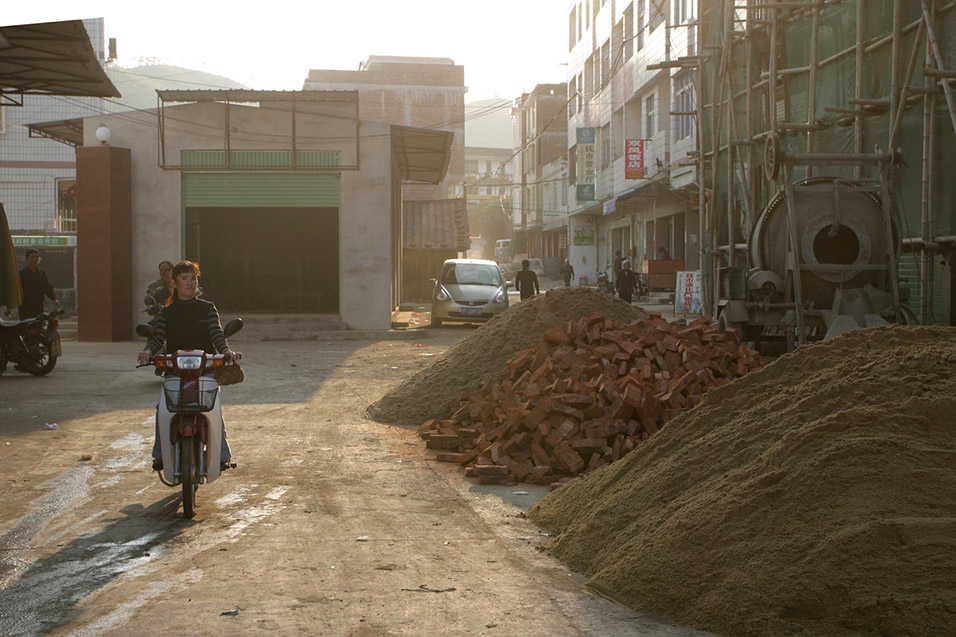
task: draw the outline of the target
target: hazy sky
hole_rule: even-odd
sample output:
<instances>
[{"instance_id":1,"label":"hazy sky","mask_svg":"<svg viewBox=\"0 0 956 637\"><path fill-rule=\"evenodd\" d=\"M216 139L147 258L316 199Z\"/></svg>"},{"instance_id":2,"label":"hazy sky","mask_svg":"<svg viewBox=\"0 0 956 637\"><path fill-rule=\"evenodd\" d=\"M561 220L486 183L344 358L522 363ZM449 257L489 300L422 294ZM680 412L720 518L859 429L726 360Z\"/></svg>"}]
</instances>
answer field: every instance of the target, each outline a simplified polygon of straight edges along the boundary
<instances>
[{"instance_id":1,"label":"hazy sky","mask_svg":"<svg viewBox=\"0 0 956 637\"><path fill-rule=\"evenodd\" d=\"M41 0L34 3L5 0L0 11L0 23L7 25L83 18L104 17L107 38L117 38L119 65L132 66L145 59L221 74L256 89L300 90L309 69L355 70L369 55L446 57L465 67L466 102L493 97L513 98L541 83L557 83L566 81L568 0L267 0L263 2L216 2L209 0L142 2L135 0Z\"/></svg>"}]
</instances>

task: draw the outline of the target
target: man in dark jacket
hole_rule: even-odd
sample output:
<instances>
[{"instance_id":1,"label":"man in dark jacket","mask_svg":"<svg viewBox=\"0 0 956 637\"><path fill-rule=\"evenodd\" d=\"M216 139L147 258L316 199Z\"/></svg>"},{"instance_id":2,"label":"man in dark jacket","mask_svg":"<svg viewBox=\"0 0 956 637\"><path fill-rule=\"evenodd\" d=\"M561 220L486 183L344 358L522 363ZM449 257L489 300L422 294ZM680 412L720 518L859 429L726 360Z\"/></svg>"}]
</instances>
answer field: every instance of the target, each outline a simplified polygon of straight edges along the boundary
<instances>
[{"instance_id":1,"label":"man in dark jacket","mask_svg":"<svg viewBox=\"0 0 956 637\"><path fill-rule=\"evenodd\" d=\"M564 263L562 267L561 272L565 287L570 287L571 282L574 276L574 269L571 264L569 259L565 259Z\"/></svg>"},{"instance_id":2,"label":"man in dark jacket","mask_svg":"<svg viewBox=\"0 0 956 637\"><path fill-rule=\"evenodd\" d=\"M519 293L522 301L536 294L540 294L539 282L536 273L530 269L530 262L527 258L522 261L522 270L515 275L515 288Z\"/></svg>"},{"instance_id":3,"label":"man in dark jacket","mask_svg":"<svg viewBox=\"0 0 956 637\"><path fill-rule=\"evenodd\" d=\"M621 270L624 262L621 251L618 251L615 253L615 257L613 261L613 272L616 282L616 277Z\"/></svg>"},{"instance_id":4,"label":"man in dark jacket","mask_svg":"<svg viewBox=\"0 0 956 637\"><path fill-rule=\"evenodd\" d=\"M624 261L621 271L617 274L616 281L616 285L620 298L628 303L632 303L632 297L634 292L637 287L637 275L631 270L630 261Z\"/></svg>"},{"instance_id":5,"label":"man in dark jacket","mask_svg":"<svg viewBox=\"0 0 956 637\"><path fill-rule=\"evenodd\" d=\"M174 266L170 261L164 260L159 263L159 278L153 281L148 284L144 302L146 306L146 311L149 315L153 316L157 315L160 309L167 304L167 300L170 298L173 284L171 273Z\"/></svg>"},{"instance_id":6,"label":"man in dark jacket","mask_svg":"<svg viewBox=\"0 0 956 637\"><path fill-rule=\"evenodd\" d=\"M20 320L37 317L43 311L44 295L51 300L59 307L61 303L56 299L52 285L48 282L47 274L38 268L40 260L39 253L35 248L29 248L26 253L26 266L19 271L23 299L19 309L19 316ZM9 315L9 308L5 313Z\"/></svg>"}]
</instances>

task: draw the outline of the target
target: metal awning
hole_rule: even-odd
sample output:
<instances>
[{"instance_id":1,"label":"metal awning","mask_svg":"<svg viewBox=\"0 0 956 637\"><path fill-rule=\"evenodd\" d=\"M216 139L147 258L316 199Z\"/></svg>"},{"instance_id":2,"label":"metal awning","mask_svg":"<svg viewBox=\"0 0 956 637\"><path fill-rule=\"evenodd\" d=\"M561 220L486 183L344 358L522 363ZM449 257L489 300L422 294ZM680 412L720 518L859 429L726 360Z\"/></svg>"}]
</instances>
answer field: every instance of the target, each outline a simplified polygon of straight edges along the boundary
<instances>
[{"instance_id":1,"label":"metal awning","mask_svg":"<svg viewBox=\"0 0 956 637\"><path fill-rule=\"evenodd\" d=\"M271 102L275 101L286 102L358 102L358 90L315 90L281 91L245 89L169 89L156 91L159 98L162 102L180 103L195 102L218 102L241 103Z\"/></svg>"},{"instance_id":2,"label":"metal awning","mask_svg":"<svg viewBox=\"0 0 956 637\"><path fill-rule=\"evenodd\" d=\"M450 162L454 132L391 124L392 149L398 169L398 177L403 180L421 183L438 184L445 178ZM83 145L83 117L27 125L31 135L44 137L75 146ZM277 99L275 92L254 92L246 98L265 99ZM190 98L217 99L212 93L200 91L189 96ZM225 99L236 102L242 95L230 94ZM318 92L306 91L308 98L319 98ZM183 92L175 96L167 95L175 101L186 96ZM161 91L165 93L177 93L174 91ZM288 97L291 92L282 92Z\"/></svg>"},{"instance_id":3,"label":"metal awning","mask_svg":"<svg viewBox=\"0 0 956 637\"><path fill-rule=\"evenodd\" d=\"M75 118L71 119L31 124L27 125L30 137L41 137L46 138L76 147L83 145L83 135L84 127L83 118Z\"/></svg>"},{"instance_id":4,"label":"metal awning","mask_svg":"<svg viewBox=\"0 0 956 637\"><path fill-rule=\"evenodd\" d=\"M454 132L397 125L392 125L393 150L398 166L400 176L405 180L435 184L440 183L447 172L450 160Z\"/></svg>"},{"instance_id":5,"label":"metal awning","mask_svg":"<svg viewBox=\"0 0 956 637\"><path fill-rule=\"evenodd\" d=\"M0 27L0 104L22 105L22 96L27 94L96 97L121 97L120 93L112 83L97 59L82 20L65 21ZM11 96L21 96L19 101Z\"/></svg>"}]
</instances>

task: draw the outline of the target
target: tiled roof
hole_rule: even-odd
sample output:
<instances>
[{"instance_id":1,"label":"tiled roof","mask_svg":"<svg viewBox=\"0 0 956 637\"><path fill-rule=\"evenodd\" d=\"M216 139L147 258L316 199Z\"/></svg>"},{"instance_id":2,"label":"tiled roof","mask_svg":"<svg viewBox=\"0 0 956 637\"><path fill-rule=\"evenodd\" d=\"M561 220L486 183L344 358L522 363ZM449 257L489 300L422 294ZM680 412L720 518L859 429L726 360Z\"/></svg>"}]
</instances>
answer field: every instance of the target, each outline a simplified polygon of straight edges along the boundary
<instances>
[{"instance_id":1,"label":"tiled roof","mask_svg":"<svg viewBox=\"0 0 956 637\"><path fill-rule=\"evenodd\" d=\"M404 248L412 250L446 250L464 251L471 247L465 199L440 199L436 200L403 201L403 226Z\"/></svg>"}]
</instances>

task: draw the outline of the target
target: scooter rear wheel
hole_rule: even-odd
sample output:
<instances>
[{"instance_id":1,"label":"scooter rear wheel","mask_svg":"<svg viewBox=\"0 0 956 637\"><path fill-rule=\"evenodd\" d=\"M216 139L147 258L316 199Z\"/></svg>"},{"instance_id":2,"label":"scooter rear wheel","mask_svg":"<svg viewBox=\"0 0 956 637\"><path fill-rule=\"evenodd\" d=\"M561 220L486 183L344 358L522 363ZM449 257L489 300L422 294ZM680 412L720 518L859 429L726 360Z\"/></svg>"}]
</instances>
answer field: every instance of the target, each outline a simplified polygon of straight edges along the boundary
<instances>
[{"instance_id":1,"label":"scooter rear wheel","mask_svg":"<svg viewBox=\"0 0 956 637\"><path fill-rule=\"evenodd\" d=\"M182 469L182 488L183 514L185 518L190 519L194 517L195 513L195 496L198 485L198 469L196 465L198 458L195 452L195 444L196 440L192 437L187 437L182 439L181 465Z\"/></svg>"}]
</instances>

